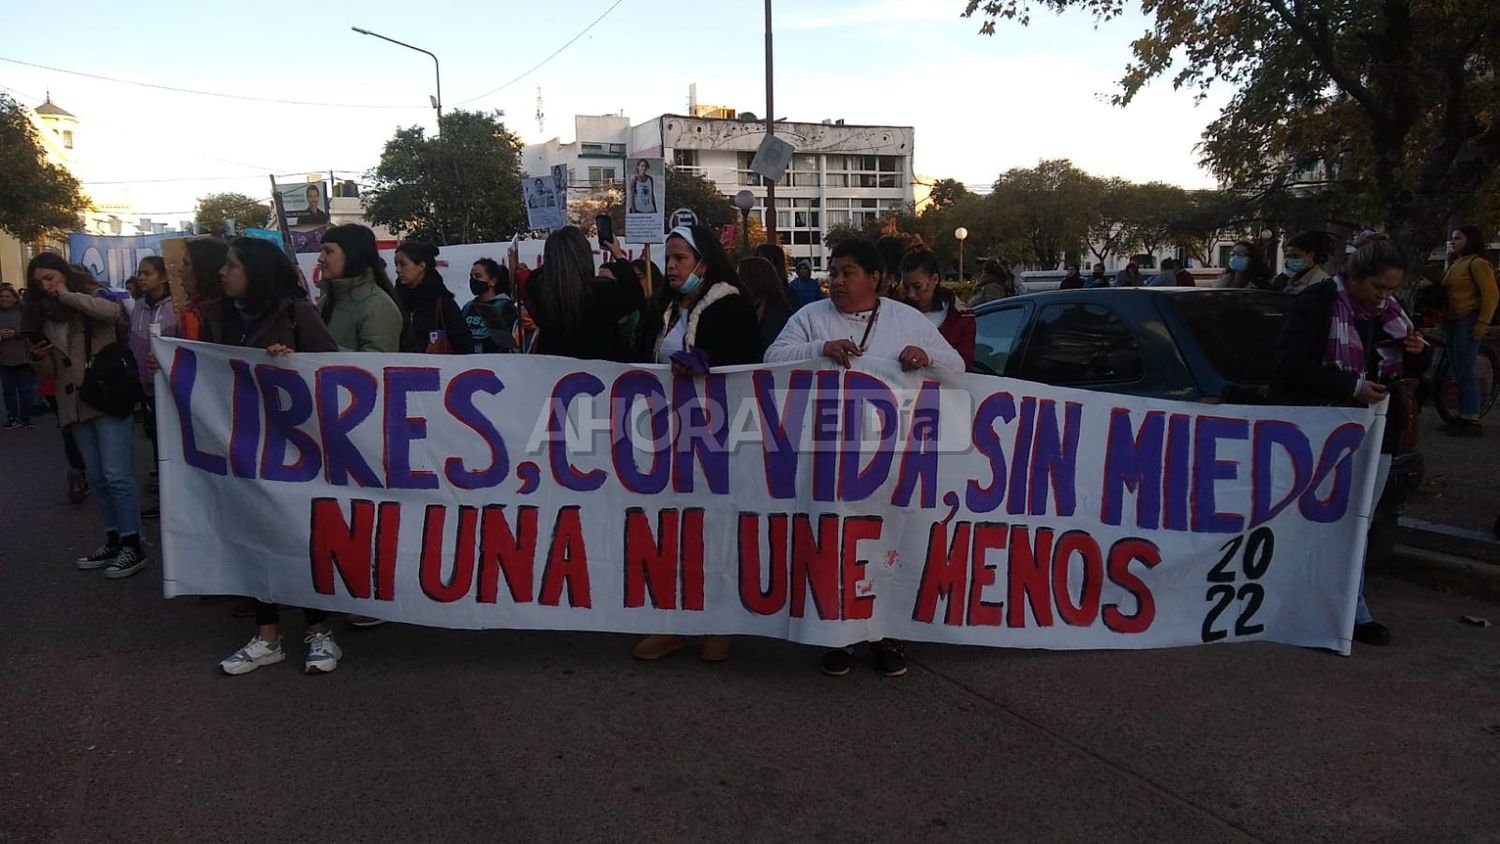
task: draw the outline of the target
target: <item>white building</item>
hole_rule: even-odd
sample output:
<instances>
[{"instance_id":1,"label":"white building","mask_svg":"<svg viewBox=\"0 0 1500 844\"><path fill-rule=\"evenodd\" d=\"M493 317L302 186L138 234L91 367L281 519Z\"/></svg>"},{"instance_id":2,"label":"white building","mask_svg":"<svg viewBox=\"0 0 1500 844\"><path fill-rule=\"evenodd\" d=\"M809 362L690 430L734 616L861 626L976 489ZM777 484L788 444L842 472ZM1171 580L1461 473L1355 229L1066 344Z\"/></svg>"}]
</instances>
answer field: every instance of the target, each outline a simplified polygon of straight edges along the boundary
<instances>
[{"instance_id":1,"label":"white building","mask_svg":"<svg viewBox=\"0 0 1500 844\"><path fill-rule=\"evenodd\" d=\"M842 120L817 123L777 122L775 134L796 149L790 168L776 187L776 229L793 260L807 258L820 270L827 264L823 236L830 228L844 224L857 225L914 205L913 131L911 127L845 125ZM665 114L632 127L623 116L575 117L576 139L569 144L554 140L525 147L521 158L527 174L536 175L559 163L569 164L571 186L576 190L598 190L625 176L631 158L664 158L680 170L696 173L714 182L726 199L747 188L758 198L752 214L764 223L766 187L749 166L765 135L765 123L746 114L742 119L731 109L691 105L696 116Z\"/></svg>"}]
</instances>

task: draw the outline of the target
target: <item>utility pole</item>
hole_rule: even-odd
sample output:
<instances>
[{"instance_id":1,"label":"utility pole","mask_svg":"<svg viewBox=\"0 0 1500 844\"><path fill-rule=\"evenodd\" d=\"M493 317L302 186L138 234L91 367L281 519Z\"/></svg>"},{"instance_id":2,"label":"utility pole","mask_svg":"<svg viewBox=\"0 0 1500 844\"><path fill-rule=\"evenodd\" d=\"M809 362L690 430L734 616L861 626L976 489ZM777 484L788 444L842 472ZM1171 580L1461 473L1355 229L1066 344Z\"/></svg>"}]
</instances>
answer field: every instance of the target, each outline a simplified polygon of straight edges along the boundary
<instances>
[{"instance_id":1,"label":"utility pole","mask_svg":"<svg viewBox=\"0 0 1500 844\"><path fill-rule=\"evenodd\" d=\"M775 130L773 49L772 0L765 0L765 64L766 86L766 130L768 138L774 136ZM768 244L779 245L777 230L777 211L775 199L775 183L767 179L765 226Z\"/></svg>"}]
</instances>

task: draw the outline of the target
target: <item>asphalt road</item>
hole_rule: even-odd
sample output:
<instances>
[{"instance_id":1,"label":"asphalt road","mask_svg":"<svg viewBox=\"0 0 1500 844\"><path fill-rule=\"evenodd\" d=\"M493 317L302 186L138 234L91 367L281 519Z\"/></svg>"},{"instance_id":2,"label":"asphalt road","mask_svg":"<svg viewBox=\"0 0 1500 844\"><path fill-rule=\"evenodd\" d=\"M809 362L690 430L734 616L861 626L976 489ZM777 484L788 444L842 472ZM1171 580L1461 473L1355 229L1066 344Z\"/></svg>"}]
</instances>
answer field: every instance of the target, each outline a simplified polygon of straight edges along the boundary
<instances>
[{"instance_id":1,"label":"asphalt road","mask_svg":"<svg viewBox=\"0 0 1500 844\"><path fill-rule=\"evenodd\" d=\"M294 641L287 662L239 678L218 675L216 663L250 636L251 623L193 599L163 600L157 566L121 582L70 564L97 543L97 510L66 504L57 431L43 427L0 438L0 841L559 840L1413 841L1500 841L1500 629L1462 625L1463 614L1500 621L1500 608L1389 579L1372 579L1369 600L1397 637L1389 649L1358 648L1350 658L1290 647L1252 644L1134 653L1055 653L913 645L913 672L891 681L864 669L838 680L819 675L812 649L767 640L740 640L729 663L706 666L687 653L651 666L629 660L629 637L435 630L398 626L338 633L347 658L334 675L301 675L301 642Z\"/></svg>"}]
</instances>

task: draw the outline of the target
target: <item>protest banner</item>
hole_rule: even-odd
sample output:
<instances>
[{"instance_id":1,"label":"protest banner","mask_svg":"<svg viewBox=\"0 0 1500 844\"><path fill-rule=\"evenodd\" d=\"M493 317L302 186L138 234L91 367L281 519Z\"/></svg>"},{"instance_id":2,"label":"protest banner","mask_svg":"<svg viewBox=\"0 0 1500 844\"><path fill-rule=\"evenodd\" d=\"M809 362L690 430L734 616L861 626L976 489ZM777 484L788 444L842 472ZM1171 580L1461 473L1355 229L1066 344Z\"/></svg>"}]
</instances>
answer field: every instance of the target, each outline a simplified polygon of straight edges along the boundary
<instances>
[{"instance_id":1,"label":"protest banner","mask_svg":"<svg viewBox=\"0 0 1500 844\"><path fill-rule=\"evenodd\" d=\"M86 266L97 280L115 289L123 289L126 280L135 274L140 260L145 257L160 254L162 234L114 236L74 233L68 234L68 261Z\"/></svg>"},{"instance_id":2,"label":"protest banner","mask_svg":"<svg viewBox=\"0 0 1500 844\"><path fill-rule=\"evenodd\" d=\"M633 242L644 243L663 243L665 238L663 222L665 210L665 163L663 159L637 159L631 176L626 180L625 191L627 205L625 219L625 238Z\"/></svg>"},{"instance_id":3,"label":"protest banner","mask_svg":"<svg viewBox=\"0 0 1500 844\"><path fill-rule=\"evenodd\" d=\"M562 178L559 183L557 166L548 176L540 176L523 179L522 183L528 216L528 225L533 229L549 230L563 227L566 223L566 169L565 164L562 168Z\"/></svg>"},{"instance_id":4,"label":"protest banner","mask_svg":"<svg viewBox=\"0 0 1500 844\"><path fill-rule=\"evenodd\" d=\"M1348 652L1385 408L1289 408L1178 403L1079 391L986 376L903 372L890 361L861 361L854 371L823 369L827 362L732 368L691 379L665 369L515 354L473 358L417 355L299 354L272 359L259 351L156 339L165 595L230 594L430 626L768 636L830 647L882 637L1037 649L1148 648L1219 642L1272 641Z\"/></svg>"},{"instance_id":5,"label":"protest banner","mask_svg":"<svg viewBox=\"0 0 1500 844\"><path fill-rule=\"evenodd\" d=\"M318 180L289 183L277 183L275 187L281 211L285 216L285 222L292 231L308 231L321 227L326 227L330 223L328 194L326 182Z\"/></svg>"}]
</instances>

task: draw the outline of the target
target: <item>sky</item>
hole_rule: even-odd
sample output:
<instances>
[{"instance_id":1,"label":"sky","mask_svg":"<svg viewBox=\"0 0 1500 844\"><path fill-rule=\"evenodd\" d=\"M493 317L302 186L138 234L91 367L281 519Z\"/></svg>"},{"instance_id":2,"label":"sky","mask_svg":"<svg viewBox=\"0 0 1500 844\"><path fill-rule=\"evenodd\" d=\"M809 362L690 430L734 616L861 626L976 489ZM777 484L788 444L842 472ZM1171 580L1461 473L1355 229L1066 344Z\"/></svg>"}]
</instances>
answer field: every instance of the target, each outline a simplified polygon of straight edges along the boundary
<instances>
[{"instance_id":1,"label":"sky","mask_svg":"<svg viewBox=\"0 0 1500 844\"><path fill-rule=\"evenodd\" d=\"M251 6L170 14L141 6L89 0L68 3L65 23L48 4L22 4L5 12L10 32L61 32L57 37L5 39L0 58L118 79L218 93L320 104L264 103L143 88L0 60L0 88L26 105L37 106L45 95L80 118L78 175L99 201L130 201L140 215L171 222L189 219L198 196L229 189L267 197L271 172L296 181L311 173L363 174L377 163L382 145L399 126L435 125L433 65L427 56L350 31L355 25L428 49L441 59L444 108L497 109L523 141L573 140L573 114L625 113L634 123L687 108L688 86L697 82L699 101L765 115L763 3L752 0L684 4L681 0L574 0L552 4L506 0L429 0L417 15L411 2L309 3L275 16ZM1002 22L993 38L977 35L978 21L960 18L964 0L782 0L775 12L776 115L791 120L915 126L915 171L929 178L951 177L981 189L1007 169L1065 157L1092 174L1211 187L1194 148L1228 95L1217 89L1203 104L1159 79L1124 110L1107 104L1130 57L1129 43L1149 26L1137 13L1103 25L1084 15L1039 13L1029 28ZM539 128L536 116L539 85L546 122ZM597 24L552 58L548 58L603 14Z\"/></svg>"}]
</instances>

